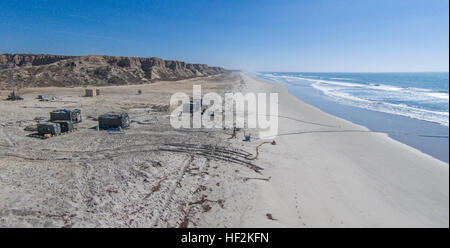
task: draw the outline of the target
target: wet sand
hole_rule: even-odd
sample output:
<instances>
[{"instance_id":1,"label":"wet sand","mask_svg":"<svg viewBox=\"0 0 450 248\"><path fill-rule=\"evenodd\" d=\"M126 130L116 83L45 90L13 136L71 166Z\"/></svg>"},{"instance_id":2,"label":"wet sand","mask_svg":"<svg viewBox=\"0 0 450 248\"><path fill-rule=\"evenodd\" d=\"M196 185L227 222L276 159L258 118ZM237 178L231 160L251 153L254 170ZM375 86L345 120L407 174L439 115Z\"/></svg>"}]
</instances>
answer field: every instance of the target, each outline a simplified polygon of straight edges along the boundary
<instances>
[{"instance_id":1,"label":"wet sand","mask_svg":"<svg viewBox=\"0 0 450 248\"><path fill-rule=\"evenodd\" d=\"M293 227L449 227L449 168L447 164L406 145L392 139L385 134L368 132L366 128L328 114L301 101L289 93L284 86L265 82L243 74L246 82L246 92L279 92L279 114L313 122L337 126L332 128L308 124L284 118L279 119L279 134L302 133L293 135L281 135L275 138L277 145L262 147L259 161L264 168L265 176L271 177L270 183L259 182L259 196L254 218L249 218L243 226ZM266 212L270 212L277 221L269 221L262 217L257 218L256 215L262 216ZM340 130L360 130L364 132L340 132Z\"/></svg>"}]
</instances>

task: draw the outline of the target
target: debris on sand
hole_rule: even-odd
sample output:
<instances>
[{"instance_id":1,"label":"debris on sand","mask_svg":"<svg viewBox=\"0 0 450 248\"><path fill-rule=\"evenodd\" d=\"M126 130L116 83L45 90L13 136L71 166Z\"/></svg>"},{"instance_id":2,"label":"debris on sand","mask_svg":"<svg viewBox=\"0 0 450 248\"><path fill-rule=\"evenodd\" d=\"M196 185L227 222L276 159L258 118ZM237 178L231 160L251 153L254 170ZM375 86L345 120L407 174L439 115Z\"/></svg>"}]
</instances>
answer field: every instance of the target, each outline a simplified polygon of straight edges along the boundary
<instances>
[{"instance_id":1,"label":"debris on sand","mask_svg":"<svg viewBox=\"0 0 450 248\"><path fill-rule=\"evenodd\" d=\"M248 159L253 160L254 160L258 158L259 154L259 149L262 145L267 144L276 145L276 143L274 139L273 141L269 142L271 141L265 141L259 144L256 148L256 153L255 157L251 158Z\"/></svg>"},{"instance_id":2,"label":"debris on sand","mask_svg":"<svg viewBox=\"0 0 450 248\"><path fill-rule=\"evenodd\" d=\"M264 178L255 178L249 177L245 177L243 178L244 182L245 182L252 179L255 180L269 181L271 178L272 177Z\"/></svg>"},{"instance_id":3,"label":"debris on sand","mask_svg":"<svg viewBox=\"0 0 450 248\"><path fill-rule=\"evenodd\" d=\"M267 213L266 216L269 220L278 220L274 218L273 217L271 213Z\"/></svg>"},{"instance_id":4,"label":"debris on sand","mask_svg":"<svg viewBox=\"0 0 450 248\"><path fill-rule=\"evenodd\" d=\"M9 94L6 100L12 101L23 100L25 100L14 91L16 90L13 90L10 95Z\"/></svg>"}]
</instances>

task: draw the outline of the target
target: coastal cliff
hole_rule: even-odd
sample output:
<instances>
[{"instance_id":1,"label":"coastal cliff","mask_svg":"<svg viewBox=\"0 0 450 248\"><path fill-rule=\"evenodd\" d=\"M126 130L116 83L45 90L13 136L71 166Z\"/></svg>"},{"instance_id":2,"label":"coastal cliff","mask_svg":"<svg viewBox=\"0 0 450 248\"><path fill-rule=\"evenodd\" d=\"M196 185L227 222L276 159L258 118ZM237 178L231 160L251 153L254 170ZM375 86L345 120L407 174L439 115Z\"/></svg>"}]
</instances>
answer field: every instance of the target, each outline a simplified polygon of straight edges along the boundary
<instances>
[{"instance_id":1,"label":"coastal cliff","mask_svg":"<svg viewBox=\"0 0 450 248\"><path fill-rule=\"evenodd\" d=\"M118 85L148 83L163 80L178 80L195 77L213 75L226 72L226 70L220 67L211 67L205 64L191 64L179 61L169 60L165 60L153 57L149 58L109 56L92 55L80 56L43 55L23 54L2 54L0 57L0 88L6 89L14 86L29 87L62 86L107 85Z\"/></svg>"}]
</instances>

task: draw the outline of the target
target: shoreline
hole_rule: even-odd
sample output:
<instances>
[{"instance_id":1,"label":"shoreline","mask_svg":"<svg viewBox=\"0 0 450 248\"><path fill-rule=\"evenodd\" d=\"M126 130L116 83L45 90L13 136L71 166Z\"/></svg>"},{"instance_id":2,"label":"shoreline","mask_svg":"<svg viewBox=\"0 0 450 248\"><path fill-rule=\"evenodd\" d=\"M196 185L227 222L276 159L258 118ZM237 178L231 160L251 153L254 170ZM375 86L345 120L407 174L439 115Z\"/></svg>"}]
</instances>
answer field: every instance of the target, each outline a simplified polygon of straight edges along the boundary
<instances>
[{"instance_id":1,"label":"shoreline","mask_svg":"<svg viewBox=\"0 0 450 248\"><path fill-rule=\"evenodd\" d=\"M448 136L449 134L447 126L425 120L421 120L401 115L397 115L358 107L345 104L333 100L322 92L306 84L292 84L288 82L280 81L276 81L277 84L284 85L290 93L305 102L325 112L365 127L372 131L386 133L391 138L447 163L449 162L449 154L448 149L449 145ZM251 74L253 77L271 82L270 80Z\"/></svg>"},{"instance_id":2,"label":"shoreline","mask_svg":"<svg viewBox=\"0 0 450 248\"><path fill-rule=\"evenodd\" d=\"M314 133L298 135L280 136L276 138L277 145L272 147L262 147L259 161L265 169L264 174L273 178L269 184L259 183L259 200L256 205L261 212L270 212L278 221L269 222L265 221L247 222L246 227L266 226L271 227L423 227L449 227L448 219L449 205L448 201L449 169L447 164L391 138L387 134L375 133ZM263 81L241 73L245 83L245 92L279 92L279 114L321 123L336 124L344 129L367 130L367 128L324 112L317 108L307 104L288 92L286 86ZM319 131L328 129L279 118L279 133L303 130Z\"/></svg>"}]
</instances>

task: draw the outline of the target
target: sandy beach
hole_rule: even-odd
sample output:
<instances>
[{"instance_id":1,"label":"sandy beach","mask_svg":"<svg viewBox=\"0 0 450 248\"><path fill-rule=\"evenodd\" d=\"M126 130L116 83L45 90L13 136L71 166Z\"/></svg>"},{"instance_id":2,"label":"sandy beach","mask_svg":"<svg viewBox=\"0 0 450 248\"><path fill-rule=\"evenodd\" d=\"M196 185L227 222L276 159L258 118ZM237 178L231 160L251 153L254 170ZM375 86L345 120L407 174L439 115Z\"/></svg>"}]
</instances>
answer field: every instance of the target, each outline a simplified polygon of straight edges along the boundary
<instances>
[{"instance_id":1,"label":"sandy beach","mask_svg":"<svg viewBox=\"0 0 450 248\"><path fill-rule=\"evenodd\" d=\"M447 164L391 139L385 134L365 132L338 132L342 130L368 130L363 127L325 113L301 101L287 92L284 86L269 83L241 74L246 82L245 92L279 92L279 115L337 127L332 128L308 124L285 118L279 118L279 130L280 136L276 138L277 146L262 146L259 161L265 169L264 175L271 178L270 183L258 182L259 197L255 207L254 215L243 222L243 226L250 227L264 226L271 227L449 227L449 169ZM270 212L277 221L269 221L264 216L264 212ZM282 134L306 132L307 133L292 135ZM313 131L330 131L334 132L315 132Z\"/></svg>"},{"instance_id":2,"label":"sandy beach","mask_svg":"<svg viewBox=\"0 0 450 248\"><path fill-rule=\"evenodd\" d=\"M84 87L66 88L60 87L23 89L20 93L25 100L12 102L2 101L0 105L0 219L0 227L218 227L228 227L239 226L241 210L249 207L254 201L253 186L244 179L259 175L246 161L240 162L245 151L230 148L229 131L219 130L174 130L169 123L169 99L174 92L192 93L192 85L201 85L204 93L210 91L218 92L231 91L230 87L241 82L238 75L218 75L177 81L138 85L100 87L101 95L97 97L84 97ZM45 140L27 137L32 132L26 131L26 127L35 127L39 120L48 120L50 111L62 108L70 109L77 108L82 110L83 122L77 125L75 132ZM123 132L96 131L97 117L104 113L116 113L127 112L131 119L131 127ZM36 99L39 94L55 93L58 99L54 101L42 102ZM6 98L8 91L1 91L1 98Z\"/></svg>"},{"instance_id":3,"label":"sandy beach","mask_svg":"<svg viewBox=\"0 0 450 248\"><path fill-rule=\"evenodd\" d=\"M449 227L449 169L447 164L391 139L385 134L367 132L366 128L328 114L301 101L287 92L284 86L265 82L241 73L230 74L142 85L100 87L102 94L95 98L82 97L83 88L31 88L21 91L24 101L0 103L0 191L0 226L5 227ZM202 93L212 91L222 93L233 91L279 93L279 136L275 138L276 145L261 145L259 157L253 161L245 160L246 155L255 153L255 148L263 141L255 138L248 142L242 142L244 131L238 131L236 139L230 139L231 130L214 129L176 130L170 127L168 106L170 95L179 91L190 93L193 85L202 85ZM30 138L24 128L35 125L39 117L47 118L49 111L60 108L80 108L85 119L74 133L45 140ZM95 130L96 117L102 113L127 111L133 120L131 128L122 133L110 133ZM45 93L55 93L60 99L50 102L38 102L34 97ZM322 126L301 122L301 120L326 125ZM249 130L253 137L257 137L257 130ZM5 99L7 92L3 91L0 96ZM139 88L143 94L136 95Z\"/></svg>"}]
</instances>

